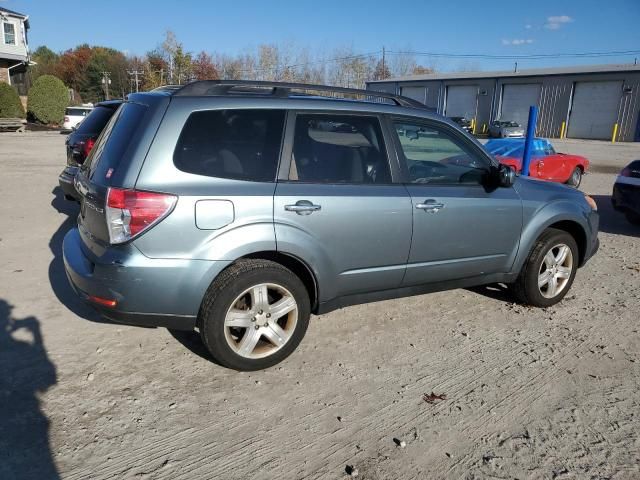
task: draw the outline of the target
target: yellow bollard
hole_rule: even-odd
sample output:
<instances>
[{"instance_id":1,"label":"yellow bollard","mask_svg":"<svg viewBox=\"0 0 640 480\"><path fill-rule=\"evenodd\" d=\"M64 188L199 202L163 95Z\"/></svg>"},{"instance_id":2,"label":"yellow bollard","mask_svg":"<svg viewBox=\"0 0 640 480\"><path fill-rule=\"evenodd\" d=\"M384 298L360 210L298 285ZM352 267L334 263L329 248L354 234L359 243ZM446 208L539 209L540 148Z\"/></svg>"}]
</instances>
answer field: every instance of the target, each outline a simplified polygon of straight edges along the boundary
<instances>
[{"instance_id":1,"label":"yellow bollard","mask_svg":"<svg viewBox=\"0 0 640 480\"><path fill-rule=\"evenodd\" d=\"M561 139L565 138L565 135L566 123L564 120L561 125L560 136Z\"/></svg>"},{"instance_id":2,"label":"yellow bollard","mask_svg":"<svg viewBox=\"0 0 640 480\"><path fill-rule=\"evenodd\" d=\"M615 123L613 129L612 137L611 142L614 143L616 142L616 140L618 129L618 123Z\"/></svg>"},{"instance_id":3,"label":"yellow bollard","mask_svg":"<svg viewBox=\"0 0 640 480\"><path fill-rule=\"evenodd\" d=\"M475 136L476 132L476 120L474 117L471 121L471 126L472 132Z\"/></svg>"},{"instance_id":4,"label":"yellow bollard","mask_svg":"<svg viewBox=\"0 0 640 480\"><path fill-rule=\"evenodd\" d=\"M482 132L482 134L485 134L486 132L486 123L483 123Z\"/></svg>"}]
</instances>

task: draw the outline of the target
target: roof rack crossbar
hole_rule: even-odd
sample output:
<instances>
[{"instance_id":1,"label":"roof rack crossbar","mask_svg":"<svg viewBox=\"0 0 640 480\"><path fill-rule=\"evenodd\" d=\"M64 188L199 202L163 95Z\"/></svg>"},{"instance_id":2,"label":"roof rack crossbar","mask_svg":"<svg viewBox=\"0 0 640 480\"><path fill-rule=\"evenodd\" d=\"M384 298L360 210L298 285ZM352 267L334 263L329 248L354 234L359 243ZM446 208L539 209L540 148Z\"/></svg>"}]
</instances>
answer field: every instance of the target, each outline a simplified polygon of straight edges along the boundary
<instances>
[{"instance_id":1,"label":"roof rack crossbar","mask_svg":"<svg viewBox=\"0 0 640 480\"><path fill-rule=\"evenodd\" d=\"M424 104L409 98L385 92L314 84L243 80L203 80L189 83L174 92L173 96L200 96L231 95L239 93L260 93L259 90L271 90L270 94L274 96L285 97L292 95L292 90L312 92L319 96L319 92L336 93L389 100L393 101L396 105L406 107L428 109ZM329 98L334 98L326 95Z\"/></svg>"}]
</instances>

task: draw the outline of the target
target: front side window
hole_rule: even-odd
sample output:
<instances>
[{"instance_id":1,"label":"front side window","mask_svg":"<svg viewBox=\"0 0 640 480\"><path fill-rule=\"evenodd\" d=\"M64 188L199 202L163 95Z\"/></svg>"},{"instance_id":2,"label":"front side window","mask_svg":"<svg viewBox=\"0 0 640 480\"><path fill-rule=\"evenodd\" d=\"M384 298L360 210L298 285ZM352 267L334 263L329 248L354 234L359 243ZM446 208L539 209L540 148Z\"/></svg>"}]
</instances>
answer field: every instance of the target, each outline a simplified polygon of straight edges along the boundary
<instances>
[{"instance_id":1,"label":"front side window","mask_svg":"<svg viewBox=\"0 0 640 480\"><path fill-rule=\"evenodd\" d=\"M368 116L346 115L300 114L296 116L294 141L289 176L289 180L312 183L351 184L378 184L391 183L391 176L380 124L376 117Z\"/></svg>"},{"instance_id":2,"label":"front side window","mask_svg":"<svg viewBox=\"0 0 640 480\"><path fill-rule=\"evenodd\" d=\"M4 37L4 43L10 45L15 45L16 43L15 25L11 23L5 22L3 23Z\"/></svg>"},{"instance_id":3,"label":"front side window","mask_svg":"<svg viewBox=\"0 0 640 480\"><path fill-rule=\"evenodd\" d=\"M265 182L275 181L285 116L285 110L262 110L258 109L236 110L196 111L189 116L181 133L174 154L174 163L178 169L188 173L213 177Z\"/></svg>"},{"instance_id":4,"label":"front side window","mask_svg":"<svg viewBox=\"0 0 640 480\"><path fill-rule=\"evenodd\" d=\"M422 183L452 185L463 184L478 184L482 183L489 169L489 162L485 159L448 133L439 128L402 122L395 122L394 124L404 159L408 170L410 183Z\"/></svg>"}]
</instances>

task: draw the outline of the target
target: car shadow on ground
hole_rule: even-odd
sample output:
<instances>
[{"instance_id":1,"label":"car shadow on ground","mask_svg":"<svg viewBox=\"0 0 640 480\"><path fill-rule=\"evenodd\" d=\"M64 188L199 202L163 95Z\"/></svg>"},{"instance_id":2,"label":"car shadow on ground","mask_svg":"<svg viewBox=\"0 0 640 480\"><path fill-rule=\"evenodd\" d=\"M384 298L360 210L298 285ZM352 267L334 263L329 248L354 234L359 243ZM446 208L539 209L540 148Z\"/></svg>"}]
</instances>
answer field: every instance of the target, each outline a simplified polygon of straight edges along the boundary
<instances>
[{"instance_id":1,"label":"car shadow on ground","mask_svg":"<svg viewBox=\"0 0 640 480\"><path fill-rule=\"evenodd\" d=\"M0 298L0 389L0 479L59 479L49 444L49 421L41 410L39 396L57 383L56 367L47 356L40 330L40 322L33 316L17 319L12 316L13 305Z\"/></svg>"},{"instance_id":2,"label":"car shadow on ground","mask_svg":"<svg viewBox=\"0 0 640 480\"><path fill-rule=\"evenodd\" d=\"M465 289L471 292L484 296L491 299L500 301L508 303L513 303L516 301L512 293L509 288L506 284L498 283L491 284L472 287Z\"/></svg>"},{"instance_id":3,"label":"car shadow on ground","mask_svg":"<svg viewBox=\"0 0 640 480\"><path fill-rule=\"evenodd\" d=\"M194 331L189 331L168 329L169 332L173 337L176 340L191 352L208 361L220 366L220 365L210 354L203 342L198 332Z\"/></svg>"},{"instance_id":4,"label":"car shadow on ground","mask_svg":"<svg viewBox=\"0 0 640 480\"><path fill-rule=\"evenodd\" d=\"M92 321L102 323L113 323L102 319L99 314L88 305L83 302L73 290L68 281L65 270L63 256L63 241L67 232L76 226L77 216L79 213L79 205L75 202L66 200L62 191L58 186L52 192L54 197L50 205L60 213L66 215L66 218L53 235L49 242L49 247L54 257L49 266L48 276L51 287L58 300L73 313L82 318Z\"/></svg>"},{"instance_id":5,"label":"car shadow on ground","mask_svg":"<svg viewBox=\"0 0 640 480\"><path fill-rule=\"evenodd\" d=\"M610 195L591 195L598 207L599 217L599 230L602 232L619 235L623 235L633 237L640 238L640 226L634 225L627 221L624 214L615 210L612 204Z\"/></svg>"}]
</instances>

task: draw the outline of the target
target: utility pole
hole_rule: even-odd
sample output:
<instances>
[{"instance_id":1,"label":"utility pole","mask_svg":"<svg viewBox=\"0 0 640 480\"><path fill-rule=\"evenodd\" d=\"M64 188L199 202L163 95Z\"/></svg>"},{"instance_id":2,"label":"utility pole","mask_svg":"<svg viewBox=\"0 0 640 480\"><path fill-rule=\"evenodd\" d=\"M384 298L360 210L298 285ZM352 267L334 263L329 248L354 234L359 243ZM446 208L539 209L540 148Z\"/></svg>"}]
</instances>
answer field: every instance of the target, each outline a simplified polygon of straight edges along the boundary
<instances>
[{"instance_id":1,"label":"utility pole","mask_svg":"<svg viewBox=\"0 0 640 480\"><path fill-rule=\"evenodd\" d=\"M109 86L111 83L111 72L103 71L102 74L102 80L101 82L103 86L105 93L105 99L108 100L110 99L109 94Z\"/></svg>"},{"instance_id":2,"label":"utility pole","mask_svg":"<svg viewBox=\"0 0 640 480\"><path fill-rule=\"evenodd\" d=\"M516 60L514 68L514 73L517 73L518 64Z\"/></svg>"},{"instance_id":3,"label":"utility pole","mask_svg":"<svg viewBox=\"0 0 640 480\"><path fill-rule=\"evenodd\" d=\"M382 51L382 79L384 79L386 77L385 72L386 72L385 68L385 64L386 56L385 46L383 46Z\"/></svg>"},{"instance_id":4,"label":"utility pole","mask_svg":"<svg viewBox=\"0 0 640 480\"><path fill-rule=\"evenodd\" d=\"M138 77L140 74L140 76L144 74L144 71L132 70L134 71L127 71L127 72L130 76L134 77L135 85L135 89L136 93L139 92L139 83L140 81Z\"/></svg>"}]
</instances>

